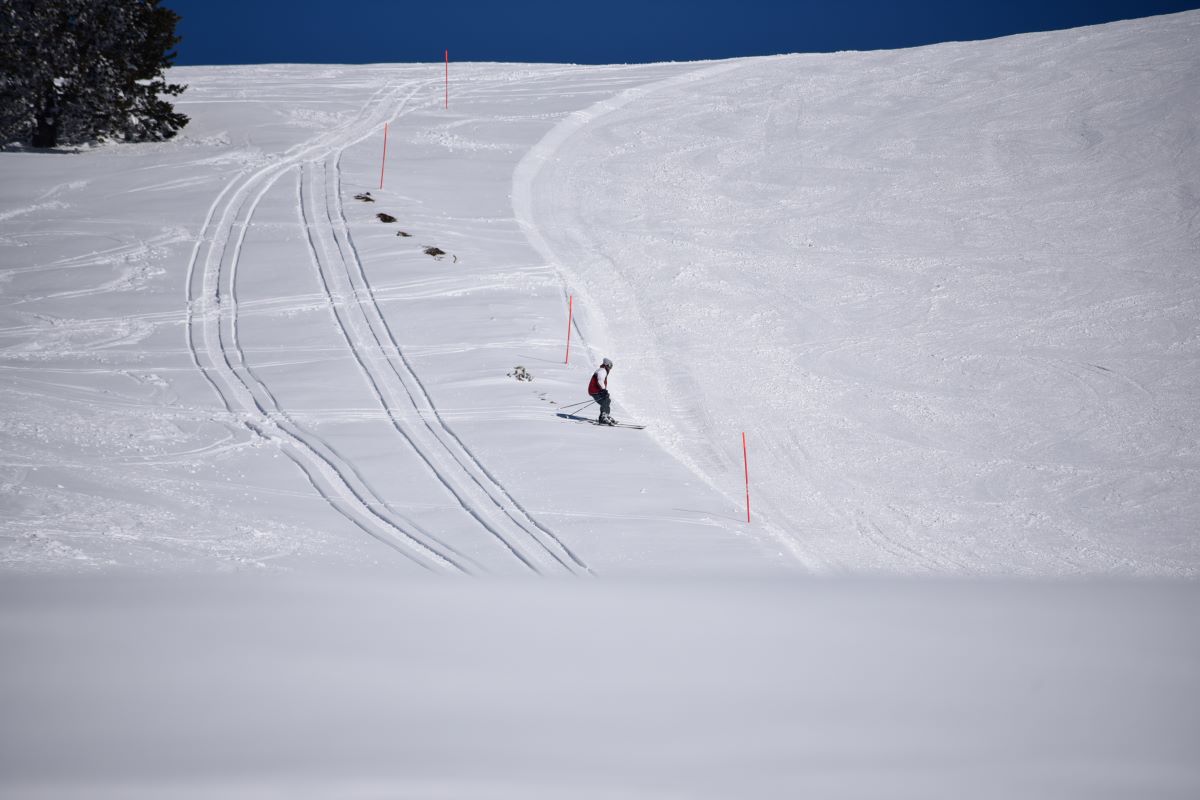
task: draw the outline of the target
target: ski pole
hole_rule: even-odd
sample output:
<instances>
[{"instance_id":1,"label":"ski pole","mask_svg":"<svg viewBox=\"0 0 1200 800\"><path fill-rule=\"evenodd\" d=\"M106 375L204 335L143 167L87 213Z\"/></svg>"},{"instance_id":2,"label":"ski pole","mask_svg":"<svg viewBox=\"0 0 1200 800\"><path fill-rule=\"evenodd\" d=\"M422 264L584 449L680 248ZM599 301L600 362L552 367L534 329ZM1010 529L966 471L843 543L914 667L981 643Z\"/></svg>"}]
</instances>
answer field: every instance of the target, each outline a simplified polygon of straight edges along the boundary
<instances>
[{"instance_id":1,"label":"ski pole","mask_svg":"<svg viewBox=\"0 0 1200 800\"><path fill-rule=\"evenodd\" d=\"M579 403L560 407L561 410L567 410L582 407L597 402L594 400L589 400Z\"/></svg>"}]
</instances>

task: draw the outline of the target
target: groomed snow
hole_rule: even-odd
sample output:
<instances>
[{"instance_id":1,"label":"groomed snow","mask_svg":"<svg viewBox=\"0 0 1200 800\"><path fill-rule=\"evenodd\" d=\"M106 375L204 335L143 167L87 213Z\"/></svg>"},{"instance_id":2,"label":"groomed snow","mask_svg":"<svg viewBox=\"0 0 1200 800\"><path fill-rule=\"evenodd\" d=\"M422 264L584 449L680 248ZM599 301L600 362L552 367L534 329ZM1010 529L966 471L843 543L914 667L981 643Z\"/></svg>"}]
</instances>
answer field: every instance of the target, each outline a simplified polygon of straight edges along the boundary
<instances>
[{"instance_id":1,"label":"groomed snow","mask_svg":"<svg viewBox=\"0 0 1200 800\"><path fill-rule=\"evenodd\" d=\"M1200 559L1200 54L1200 15L1189 14L1098 28L893 52L794 56L728 64L632 91L604 107L580 112L534 149L518 179L519 210L586 307L588 342L617 357L628 413L651 424L659 441L733 496L742 476L741 430L749 435L758 508L821 566L837 569L1022 574L1196 574Z\"/></svg>"},{"instance_id":2,"label":"groomed snow","mask_svg":"<svg viewBox=\"0 0 1200 800\"><path fill-rule=\"evenodd\" d=\"M78 154L3 153L1 348L5 518L0 558L17 569L349 563L473 573L652 573L773 569L1047 575L1080 574L1196 575L1200 557L1200 279L1197 16L1185 14L1075 31L901 51L623 67L457 64L450 110L442 109L441 73L428 66L181 68L192 125L170 144L97 148ZM647 432L601 431L555 418L555 410L581 400L588 373L603 354L613 358L618 415L649 423ZM749 438L755 522L744 525L742 431ZM575 357L563 366L567 295L576 297ZM384 122L391 138L385 189L378 188ZM510 377L520 364L535 380Z\"/></svg>"},{"instance_id":3,"label":"groomed snow","mask_svg":"<svg viewBox=\"0 0 1200 800\"><path fill-rule=\"evenodd\" d=\"M0 151L0 796L794 797L798 796L1185 797L1200 793L1200 646L1195 627L1200 559L1200 11L1080 30L902 51L629 66L453 64L450 109L443 108L442 65L194 67L175 70L192 125L168 144L99 146L75 152ZM605 430L563 417L604 355L614 359L615 415L649 428ZM741 433L748 438L754 521L745 523ZM571 364L563 364L569 296L575 308ZM384 123L389 126L385 187L379 188Z\"/></svg>"},{"instance_id":4,"label":"groomed snow","mask_svg":"<svg viewBox=\"0 0 1200 800\"><path fill-rule=\"evenodd\" d=\"M456 67L453 109L441 109L441 74L427 66L191 68L179 71L191 87L181 108L195 118L183 139L160 145L98 148L81 154L4 153L9 212L1 234L16 266L6 272L4 319L6 498L14 512L5 524L4 560L22 569L378 564L386 570L481 574L598 574L797 568L782 539L740 523L738 506L712 490L643 432L594 430L554 416L559 407L584 399L590 356L581 348L563 365L566 312L561 272L531 249L510 208L510 178L519 160L565 115L627 88L695 69L692 65L596 68L467 64ZM384 123L390 136L385 190L378 190ZM526 366L534 381L511 378L516 366ZM376 202L353 199L368 190Z\"/></svg>"}]
</instances>

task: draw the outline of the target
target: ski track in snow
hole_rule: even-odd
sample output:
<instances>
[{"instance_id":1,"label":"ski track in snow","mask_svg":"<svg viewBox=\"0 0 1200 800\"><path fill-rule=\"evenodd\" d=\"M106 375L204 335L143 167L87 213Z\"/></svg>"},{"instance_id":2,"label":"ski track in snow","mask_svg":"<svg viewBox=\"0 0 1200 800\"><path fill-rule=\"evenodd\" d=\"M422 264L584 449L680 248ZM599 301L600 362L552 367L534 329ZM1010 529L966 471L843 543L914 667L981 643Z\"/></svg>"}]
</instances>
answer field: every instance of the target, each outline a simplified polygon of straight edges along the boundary
<instances>
[{"instance_id":1,"label":"ski track in snow","mask_svg":"<svg viewBox=\"0 0 1200 800\"><path fill-rule=\"evenodd\" d=\"M340 178L330 179L330 173L340 176L340 149L317 164L310 162L301 169L298 207L312 259L343 338L395 432L467 514L530 570L541 573L548 570L587 571L587 567L554 534L533 520L486 470L447 426L414 370L408 364L380 309L354 245L342 207Z\"/></svg>"},{"instance_id":2,"label":"ski track in snow","mask_svg":"<svg viewBox=\"0 0 1200 800\"><path fill-rule=\"evenodd\" d=\"M534 202L534 186L546 167L560 161L566 144L578 133L607 115L631 105L641 104L656 93L706 80L741 68L756 59L745 59L707 65L676 75L630 88L574 113L554 128L525 154L512 175L512 193L514 214L531 244L549 263L557 265L565 286L570 285L582 303L600 310L605 305L588 291L588 281L582 279L577 269L565 265L595 257L599 249L588 243L583 224L573 219L560 235L570 241L574 247L592 251L587 253L551 245L539 226L556 227L563 219L538 217ZM759 524L773 540L809 571L823 571L828 564L802 544L799 537L792 535L770 521L759 520ZM660 434L656 434L657 440L718 492L718 485L682 450L675 448ZM601 341L610 341L603 312L597 312L595 338ZM589 349L589 336L577 318L573 325L573 332L582 349ZM602 272L605 280L620 280L621 271L611 262L607 262L608 269ZM650 345L650 337L643 335L643 348ZM667 419L660 414L658 423L665 428ZM633 297L632 289L627 289L627 297Z\"/></svg>"},{"instance_id":3,"label":"ski track in snow","mask_svg":"<svg viewBox=\"0 0 1200 800\"><path fill-rule=\"evenodd\" d=\"M295 210L338 330L395 434L469 517L526 568L535 573L591 574L588 566L547 527L534 519L476 458L445 421L401 351L378 306L374 292L352 242L341 199L340 153L375 130L380 111L397 99L397 90L384 94L381 89L352 122L247 177L236 178L214 202L188 272L188 345L194 361L229 412L241 416L246 429L272 442L300 468L317 491L336 510L365 532L428 567L478 574L492 569L455 548L412 518L391 506L338 448L286 411L245 355L239 340L240 307L237 288L244 244L260 202L282 177L293 171L299 176ZM421 82L409 89L405 103L429 83ZM404 114L404 103L390 122Z\"/></svg>"},{"instance_id":4,"label":"ski track in snow","mask_svg":"<svg viewBox=\"0 0 1200 800\"><path fill-rule=\"evenodd\" d=\"M187 280L187 342L191 357L229 413L242 417L243 425L256 435L274 443L301 469L315 490L336 510L359 528L428 569L468 571L437 542L395 518L349 464L321 438L297 426L278 405L268 389L248 367L237 343L237 305L235 285L240 249L255 208L270 187L297 162L329 150L367 124L386 117L389 101L399 100L400 88L378 90L352 123L293 149L292 153L247 177L239 176L228 184L211 206L190 263Z\"/></svg>"},{"instance_id":5,"label":"ski track in snow","mask_svg":"<svg viewBox=\"0 0 1200 800\"><path fill-rule=\"evenodd\" d=\"M1200 603L1198 575L1200 292L1197 263L1200 11L1163 20L912 51L620 67L462 65L454 112L441 114L441 84L423 67L205 67L189 92L199 133L170 145L100 148L70 165L94 181L69 180L62 156L0 154L17 180L0 181L0 253L22 263L0 269L0 775L3 797L387 796L461 798L997 797L1200 796L1200 643L1194 622ZM964 113L906 132L954 103L947 90L990 103L1117 109L1116 118L1069 112L1058 130L963 124ZM651 424L642 433L559 419L579 396L601 348L618 362L617 416ZM1061 177L1078 156L1148 166L1165 191L1131 180L1099 202ZM1065 244L1026 207L1062 185L1096 225ZM347 198L377 176L376 134L390 120L401 186L360 207ZM923 157L969 140L979 130L987 144L877 203ZM755 524L741 516L741 449L728 453L748 416ZM797 570L1009 576L998 581L867 576L796 580ZM622 580L427 580L428 575L622 576ZM949 201L958 215L920 204L1001 173L1003 181ZM179 566L226 571L300 568L295 575L174 575ZM576 298L571 365L560 350L568 292ZM1015 238L1034 242L1008 259L971 252ZM1184 101L1166 104L1153 82L1173 69ZM1056 81L1092 59L1102 67L1066 93ZM1115 91L1112 73L1150 76L1147 92ZM1089 245L1117 227L1114 268ZM399 239L373 212L391 211L417 239ZM435 262L421 252L426 240L462 257Z\"/></svg>"},{"instance_id":6,"label":"ski track in snow","mask_svg":"<svg viewBox=\"0 0 1200 800\"><path fill-rule=\"evenodd\" d=\"M384 354L388 370L402 385L424 427L437 442L425 446L424 454L444 452L452 461L440 458L436 476L448 485L452 478L457 482L464 476L469 482L463 489L452 490L466 510L499 538L520 544L512 548L515 554L520 550L531 551L531 556L518 556L536 571L541 571L534 564L547 556L559 567L567 571L590 573L590 569L554 532L537 521L491 473L447 423L417 373L404 355L378 304L375 294L354 244L344 210L339 151L333 166L338 179L331 195L326 193L327 204L331 197L336 214L328 213L335 237L340 233L338 252L351 283L359 282L354 288L356 303L354 308L362 310L378 351ZM400 430L400 421L393 416L393 422ZM503 528L512 528L508 534L503 533Z\"/></svg>"},{"instance_id":7,"label":"ski track in snow","mask_svg":"<svg viewBox=\"0 0 1200 800\"><path fill-rule=\"evenodd\" d=\"M404 103L435 84L426 79L378 89L367 101L352 102L320 134L268 131L262 147L244 136L244 150L231 150L228 134L195 141L219 155L188 160L186 139L169 147L143 146L132 170L115 161L131 150L94 153L92 169L134 175L127 187L144 196L180 189L173 226L153 233L155 196L139 206L150 226L116 234L103 203L118 190L110 175L93 182L93 196L69 199L101 210L78 220L83 246L48 246L56 216L4 243L37 246L29 265L5 269L2 278L20 285L3 296L7 397L13 406L3 430L14 445L1 464L18 515L8 530L6 563L22 567L45 559L45 568L96 568L134 562L177 565L208 553L218 568L315 553L333 543L335 554L380 563L372 548L348 543L312 503L293 510L271 505L270 497L298 497L296 474L333 514L427 570L476 574L595 574L580 552L600 541L605 565L689 563L679 550L680 532L694 528L719 543L727 533L701 502L690 513L596 512L594 526L568 502L533 491L524 462L517 462L515 487L500 478L515 471L512 460L491 466L504 439L478 440L480 419L516 424L541 440L554 383L495 407L468 405L437 368L446 356L478 356L471 383L493 385L514 354L558 349L557 338L523 326L481 340L449 327L430 337L405 325L406 309L442 302L472 318L498 300L521 318L541 316L540 294L555 281L552 269L537 261L505 207L507 180L478 185L486 212L416 193L384 200L411 204L405 225L449 246L476 248L477 260L468 270L415 269L399 282L391 262L399 243L362 228L370 251L362 258L343 201L342 154L423 105ZM514 165L524 147L566 113L492 114L510 100L512 70L483 67L464 96L479 102L466 118L449 122L429 116L407 126L413 141L459 153L470 139L465 128L496 124L517 146L464 148L470 154L502 153ZM610 81L577 81L577 68L533 69L545 86L532 97L573 108L611 92ZM124 275L155 261L183 273L184 303L176 306L172 275L154 282L145 298L124 296ZM362 378L339 408L336 394L315 403L308 386L287 381L328 369L344 380L349 366ZM621 553L625 524L657 521L669 548ZM326 314L337 336L280 337ZM601 68L621 75L612 88L645 81L639 68ZM287 258L262 251L264 243L295 244ZM460 130L453 138L421 136L423 126ZM312 266L312 289L288 265L306 262ZM242 505L229 513L211 489L218 488ZM259 516L268 533L236 522L247 513ZM286 542L275 533L303 530L309 541ZM169 179L179 169L197 171L195 180ZM255 538L241 543L227 534L230 526ZM417 372L414 356L431 373L432 383ZM182 349L169 346L179 325ZM58 413L38 410L49 399ZM144 468L126 481L128 467Z\"/></svg>"},{"instance_id":8,"label":"ski track in snow","mask_svg":"<svg viewBox=\"0 0 1200 800\"><path fill-rule=\"evenodd\" d=\"M1197 16L1193 13L1074 31L889 52L749 60L643 86L574 114L529 151L514 177L514 206L534 245L564 273L578 305L590 310L585 339L617 354L632 387L625 400L665 447L728 492L742 468L738 431L750 431L751 470L767 525L810 566L942 573L1195 575L1197 571L1194 515L1200 466L1195 454L1196 264Z\"/></svg>"},{"instance_id":9,"label":"ski track in snow","mask_svg":"<svg viewBox=\"0 0 1200 800\"><path fill-rule=\"evenodd\" d=\"M114 467L139 463L221 468L213 457L257 469L254 447L284 466L241 490L272 492L304 475L323 526L327 509L427 570L456 573L586 574L634 565L724 563L743 544L807 569L1020 574L1196 574L1188 489L1197 485L1194 397L1196 205L1194 60L1183 45L1196 15L1077 32L896 52L594 68L463 64L455 112L440 114L440 82L422 71L242 68L199 80L186 101L213 113L195 140L88 154L89 180L36 180L28 153L13 161L32 190L0 214L5 249L27 257L0 274L9 441L3 470L90 464L103 485ZM543 436L546 412L578 395L580 365L559 365L558 296L575 295L574 356L615 355L620 366L619 405L650 426L643 437ZM379 127L391 120L397 183L372 206L347 206L347 186L368 187ZM735 525L742 502L738 431L749 429L755 524ZM142 194L132 235L101 204L130 188ZM537 387L500 380L513 358L538 371ZM124 416L153 408L153 430L141 442ZM146 213L177 194L172 226ZM435 266L419 250L435 243L455 256ZM612 510L592 502L597 486L621 497ZM149 494L177 476L147 472ZM177 308L176 275L186 267L185 304ZM401 217L395 229L376 224L374 210ZM115 180L119 160L142 178ZM347 381L345 396L312 384ZM336 104L325 92L353 90Z\"/></svg>"}]
</instances>

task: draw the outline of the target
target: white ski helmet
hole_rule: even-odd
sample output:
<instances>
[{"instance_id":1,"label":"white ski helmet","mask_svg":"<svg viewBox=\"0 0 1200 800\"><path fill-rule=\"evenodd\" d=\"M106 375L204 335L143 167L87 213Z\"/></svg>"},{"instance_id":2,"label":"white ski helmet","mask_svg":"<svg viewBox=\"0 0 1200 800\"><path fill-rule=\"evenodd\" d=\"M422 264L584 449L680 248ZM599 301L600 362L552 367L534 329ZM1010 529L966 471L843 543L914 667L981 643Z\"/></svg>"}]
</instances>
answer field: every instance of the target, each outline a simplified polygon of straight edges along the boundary
<instances>
[{"instance_id":1,"label":"white ski helmet","mask_svg":"<svg viewBox=\"0 0 1200 800\"><path fill-rule=\"evenodd\" d=\"M602 362L602 366L609 369L613 368L613 363L611 359L605 357Z\"/></svg>"}]
</instances>

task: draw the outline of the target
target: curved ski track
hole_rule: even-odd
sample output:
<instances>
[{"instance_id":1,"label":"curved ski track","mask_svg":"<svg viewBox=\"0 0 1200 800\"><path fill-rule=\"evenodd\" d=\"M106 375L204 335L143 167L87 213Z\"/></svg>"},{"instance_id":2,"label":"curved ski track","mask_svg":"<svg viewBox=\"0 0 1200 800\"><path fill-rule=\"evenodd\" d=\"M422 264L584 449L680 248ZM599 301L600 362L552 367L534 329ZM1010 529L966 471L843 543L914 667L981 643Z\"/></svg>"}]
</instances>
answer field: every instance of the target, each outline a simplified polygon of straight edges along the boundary
<instances>
[{"instance_id":1,"label":"curved ski track","mask_svg":"<svg viewBox=\"0 0 1200 800\"><path fill-rule=\"evenodd\" d=\"M404 356L381 311L350 234L341 199L341 152L366 137L382 122L403 115L409 100L428 83L412 81L399 87L377 91L352 121L293 149L267 167L229 182L210 208L188 268L187 341L192 360L230 412L254 434L274 444L301 469L315 490L339 513L362 530L429 570L472 574L490 571L389 505L334 446L285 411L260 376L248 364L238 338L237 276L243 243L259 202L283 175L298 171L297 210L313 263L340 334L395 433L463 511L517 561L534 573L591 574L591 570L550 530L528 514L446 424L415 371Z\"/></svg>"}]
</instances>

